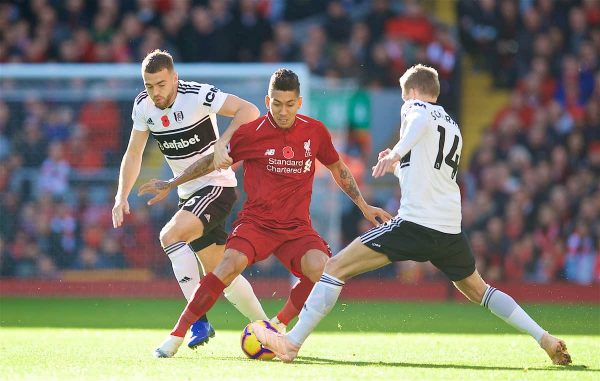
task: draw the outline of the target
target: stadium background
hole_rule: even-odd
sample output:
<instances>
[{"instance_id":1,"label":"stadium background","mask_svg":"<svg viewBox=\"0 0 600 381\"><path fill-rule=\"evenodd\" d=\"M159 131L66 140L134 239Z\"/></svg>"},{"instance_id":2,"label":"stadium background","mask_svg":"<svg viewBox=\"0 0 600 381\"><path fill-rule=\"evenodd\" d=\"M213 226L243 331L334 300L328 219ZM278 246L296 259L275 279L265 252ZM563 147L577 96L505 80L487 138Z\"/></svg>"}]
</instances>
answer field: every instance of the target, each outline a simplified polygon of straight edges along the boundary
<instances>
[{"instance_id":1,"label":"stadium background","mask_svg":"<svg viewBox=\"0 0 600 381\"><path fill-rule=\"evenodd\" d=\"M567 300L599 302L600 262L600 75L598 57L600 50L600 3L596 1L509 0L499 1L271 0L209 1L143 0L128 2L105 0L99 2L35 0L0 4L0 293L6 295L83 295L180 296L169 262L159 246L158 231L176 209L176 199L151 209L132 193L132 213L122 229L113 230L110 217L120 161L131 129L130 115L133 98L142 88L138 62L152 49L165 48L175 56L176 66L198 75L180 78L214 83L223 90L248 98L265 111L263 101L268 77L257 74L264 63L263 72L289 65L299 69L311 109L303 111L324 121L332 131L338 150L343 153L367 200L392 212L398 209L399 188L394 178L373 182L369 172L378 151L396 142L401 101L397 80L406 68L419 61L437 67L442 83L440 102L461 125L465 143L458 180L463 194L463 222L478 260L478 268L487 281L504 283L516 297L525 296L530 300L552 300L560 295ZM440 273L428 265L406 262L364 276L354 289L358 298L377 296L377 287L392 282L386 297L442 299L455 296ZM369 227L368 223L329 179L327 172L317 175L313 211L314 226L338 249ZM276 289L283 298L289 279L284 269L271 259L247 271L261 297ZM141 179L170 175L152 140L148 142ZM133 64L135 74L124 76L125 66L77 66L77 64ZM56 63L51 69L28 65Z\"/></svg>"}]
</instances>

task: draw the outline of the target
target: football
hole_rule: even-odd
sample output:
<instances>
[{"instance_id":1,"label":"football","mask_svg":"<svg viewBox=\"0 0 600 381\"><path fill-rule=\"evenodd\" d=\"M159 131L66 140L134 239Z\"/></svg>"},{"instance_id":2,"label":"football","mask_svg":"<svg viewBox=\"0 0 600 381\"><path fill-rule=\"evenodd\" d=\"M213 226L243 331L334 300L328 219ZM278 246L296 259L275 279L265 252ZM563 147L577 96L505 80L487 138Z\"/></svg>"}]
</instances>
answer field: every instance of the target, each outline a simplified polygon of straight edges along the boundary
<instances>
[{"instance_id":1,"label":"football","mask_svg":"<svg viewBox=\"0 0 600 381\"><path fill-rule=\"evenodd\" d=\"M270 360L274 358L275 354L267 348L263 347L256 337L252 329L251 324L253 323L249 323L244 329L241 336L241 348L244 353L247 356L252 359L263 360ZM263 320L259 320L254 323L258 323L264 325L266 328L276 332L279 332L269 321Z\"/></svg>"}]
</instances>

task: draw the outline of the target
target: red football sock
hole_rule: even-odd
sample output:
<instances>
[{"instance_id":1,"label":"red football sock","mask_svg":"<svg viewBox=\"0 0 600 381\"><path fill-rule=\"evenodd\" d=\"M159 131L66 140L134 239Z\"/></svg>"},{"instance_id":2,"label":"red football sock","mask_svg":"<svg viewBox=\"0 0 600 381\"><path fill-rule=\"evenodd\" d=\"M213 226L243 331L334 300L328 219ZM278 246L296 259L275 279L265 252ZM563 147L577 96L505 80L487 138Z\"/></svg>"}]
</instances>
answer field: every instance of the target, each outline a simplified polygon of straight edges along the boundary
<instances>
[{"instance_id":1,"label":"red football sock","mask_svg":"<svg viewBox=\"0 0 600 381\"><path fill-rule=\"evenodd\" d=\"M214 305L226 286L222 281L211 272L203 277L195 290L193 295L180 317L171 334L172 336L184 337L186 333L193 323L201 316L207 313L208 310Z\"/></svg>"},{"instance_id":2,"label":"red football sock","mask_svg":"<svg viewBox=\"0 0 600 381\"><path fill-rule=\"evenodd\" d=\"M288 299L282 309L277 315L278 320L287 326L292 319L298 316L314 285L313 281L303 276L292 288Z\"/></svg>"}]
</instances>

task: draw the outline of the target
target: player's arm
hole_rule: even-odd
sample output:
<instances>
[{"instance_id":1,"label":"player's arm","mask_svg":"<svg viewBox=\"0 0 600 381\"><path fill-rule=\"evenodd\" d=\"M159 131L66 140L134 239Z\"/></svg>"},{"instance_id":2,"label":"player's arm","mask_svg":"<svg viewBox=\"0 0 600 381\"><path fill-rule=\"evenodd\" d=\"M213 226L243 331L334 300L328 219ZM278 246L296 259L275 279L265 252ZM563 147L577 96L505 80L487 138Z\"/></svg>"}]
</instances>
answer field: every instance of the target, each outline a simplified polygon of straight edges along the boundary
<instances>
[{"instance_id":1,"label":"player's arm","mask_svg":"<svg viewBox=\"0 0 600 381\"><path fill-rule=\"evenodd\" d=\"M404 135L396 145L386 154L382 156L380 152L379 158L377 163L373 168L372 176L376 178L384 175L388 172L394 172L394 165L413 148L426 133L427 125L427 120L426 116L419 112L414 112L406 116L406 131Z\"/></svg>"},{"instance_id":2,"label":"player's arm","mask_svg":"<svg viewBox=\"0 0 600 381\"><path fill-rule=\"evenodd\" d=\"M215 170L214 163L214 154L212 153L204 157L203 157L192 164L179 175L166 181L163 180L153 179L142 185L139 190L138 195L139 196L146 194L154 194L155 196L147 202L148 205L152 205L164 199L170 191L180 185L189 181L203 176Z\"/></svg>"},{"instance_id":3,"label":"player's arm","mask_svg":"<svg viewBox=\"0 0 600 381\"><path fill-rule=\"evenodd\" d=\"M227 151L227 145L234 133L241 125L256 120L260 115L260 111L255 105L230 93L218 112L221 115L233 118L228 127L215 144L214 151L214 166L218 169L225 169L232 165L233 162Z\"/></svg>"},{"instance_id":4,"label":"player's arm","mask_svg":"<svg viewBox=\"0 0 600 381\"><path fill-rule=\"evenodd\" d=\"M123 219L123 215L130 213L128 201L127 200L130 193L140 172L144 148L147 142L149 134L149 130L143 131L133 129L130 138L127 149L123 157L120 168L118 188L115 198L115 203L112 212L113 227L116 228L122 225Z\"/></svg>"},{"instance_id":5,"label":"player's arm","mask_svg":"<svg viewBox=\"0 0 600 381\"><path fill-rule=\"evenodd\" d=\"M346 194L359 208L365 217L366 218L375 225L377 225L392 218L392 216L384 210L380 208L368 205L364 199L352 174L346 164L341 159L327 167L331 172L334 179L338 185Z\"/></svg>"}]
</instances>

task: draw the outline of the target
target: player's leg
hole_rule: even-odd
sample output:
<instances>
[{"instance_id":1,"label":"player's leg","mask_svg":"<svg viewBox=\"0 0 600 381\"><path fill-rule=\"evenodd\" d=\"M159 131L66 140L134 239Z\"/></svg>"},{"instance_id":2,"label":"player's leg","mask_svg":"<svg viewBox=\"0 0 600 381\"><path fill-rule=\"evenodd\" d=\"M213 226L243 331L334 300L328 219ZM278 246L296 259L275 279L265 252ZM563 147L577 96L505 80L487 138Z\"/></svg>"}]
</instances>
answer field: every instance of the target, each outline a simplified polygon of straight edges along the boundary
<instances>
[{"instance_id":1,"label":"player's leg","mask_svg":"<svg viewBox=\"0 0 600 381\"><path fill-rule=\"evenodd\" d=\"M160 233L160 242L171 262L174 274L185 297L189 301L193 293L196 286L200 280L200 272L196 255L188 243L203 234L204 228L202 221L189 211L183 210L179 210L163 228Z\"/></svg>"},{"instance_id":2,"label":"player's leg","mask_svg":"<svg viewBox=\"0 0 600 381\"><path fill-rule=\"evenodd\" d=\"M530 334L548 354L555 364L567 365L571 361L564 342L549 334L544 330L517 304L513 298L501 291L485 283L475 268L475 262L466 234L446 234L438 232L433 232L431 239L437 243L435 251L440 253L430 261L440 269L469 300L487 308L494 314L518 330Z\"/></svg>"},{"instance_id":3,"label":"player's leg","mask_svg":"<svg viewBox=\"0 0 600 381\"><path fill-rule=\"evenodd\" d=\"M260 303L255 295L252 287L248 280L242 275L238 275L224 291L224 295L229 302L241 313L251 321L260 320L266 320L267 317ZM224 244L213 244L197 252L205 274L214 270L223 257L225 248ZM226 238L226 234L222 242L215 232L216 228L208 234L214 237L214 240L219 243L224 243Z\"/></svg>"},{"instance_id":4,"label":"player's leg","mask_svg":"<svg viewBox=\"0 0 600 381\"><path fill-rule=\"evenodd\" d=\"M289 324L300 312L304 303L308 297L315 283L305 276L301 276L300 278L291 288L289 296L285 304L275 317L271 319L271 323L275 325L280 332L284 332Z\"/></svg>"},{"instance_id":5,"label":"player's leg","mask_svg":"<svg viewBox=\"0 0 600 381\"><path fill-rule=\"evenodd\" d=\"M471 275L461 280L454 282L454 285L472 302L487 308L494 314L518 330L522 332L530 334L546 352L554 364L561 365L568 365L571 361L565 342L551 335L537 324L515 301L511 296L485 283L477 271L474 271Z\"/></svg>"},{"instance_id":6,"label":"player's leg","mask_svg":"<svg viewBox=\"0 0 600 381\"><path fill-rule=\"evenodd\" d=\"M320 277L323 272L324 266L330 256L328 247L318 238L319 243L321 247L307 250L303 255L294 257L290 263L283 263L294 274L300 278L292 287L288 298L284 306L271 321L281 332L285 332L287 326L291 320L299 314L315 283ZM309 246L302 245L302 241L298 241L299 245L284 245L283 250L291 253L300 252L305 248Z\"/></svg>"},{"instance_id":7,"label":"player's leg","mask_svg":"<svg viewBox=\"0 0 600 381\"><path fill-rule=\"evenodd\" d=\"M297 317L313 287L315 282L319 279L323 271L324 266L328 259L332 254L328 244L310 226L303 231L296 232L298 238L291 239L286 241L276 249L274 254L283 265L294 275L300 279L294 284L290 291L288 299L283 307L270 322L276 326L280 332L285 332L286 327L293 318Z\"/></svg>"},{"instance_id":8,"label":"player's leg","mask_svg":"<svg viewBox=\"0 0 600 381\"><path fill-rule=\"evenodd\" d=\"M327 261L322 275L313 288L300 313L298 322L287 335L275 334L271 331L261 329L259 325L253 325L257 338L275 353L279 358L285 362L293 361L305 340L318 324L331 310L337 301L345 281L359 274L377 269L390 263L389 258L385 255L375 251L364 245L360 239L356 239L338 254Z\"/></svg>"},{"instance_id":9,"label":"player's leg","mask_svg":"<svg viewBox=\"0 0 600 381\"><path fill-rule=\"evenodd\" d=\"M235 189L228 187L208 187L211 189L207 194L208 199L201 198L198 202L188 202L183 208L187 208L201 220L205 227L205 234L190 244L197 253L205 273L212 272L223 257L224 248L228 235L225 230L225 220L230 213L236 199ZM240 312L250 320L266 319L266 315L254 293L251 285L241 274L225 289L224 295Z\"/></svg>"},{"instance_id":10,"label":"player's leg","mask_svg":"<svg viewBox=\"0 0 600 381\"><path fill-rule=\"evenodd\" d=\"M345 282L354 276L380 268L390 263L389 258L385 255L375 251L366 246L357 238L339 253L329 259L325 265L323 273L315 284L299 315L299 321L287 335L290 340L299 346L303 344L308 336L322 319L329 313L337 301Z\"/></svg>"},{"instance_id":11,"label":"player's leg","mask_svg":"<svg viewBox=\"0 0 600 381\"><path fill-rule=\"evenodd\" d=\"M169 337L156 349L154 353L156 357L171 357L175 354L182 343L185 334L192 324L197 321L200 316L205 315L210 308L214 305L220 295L229 284L245 269L249 262L247 255L234 249L227 249L222 260L216 267L214 271L207 273L197 286L192 296L171 333Z\"/></svg>"}]
</instances>

